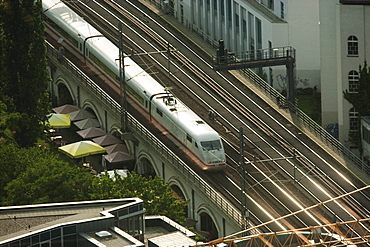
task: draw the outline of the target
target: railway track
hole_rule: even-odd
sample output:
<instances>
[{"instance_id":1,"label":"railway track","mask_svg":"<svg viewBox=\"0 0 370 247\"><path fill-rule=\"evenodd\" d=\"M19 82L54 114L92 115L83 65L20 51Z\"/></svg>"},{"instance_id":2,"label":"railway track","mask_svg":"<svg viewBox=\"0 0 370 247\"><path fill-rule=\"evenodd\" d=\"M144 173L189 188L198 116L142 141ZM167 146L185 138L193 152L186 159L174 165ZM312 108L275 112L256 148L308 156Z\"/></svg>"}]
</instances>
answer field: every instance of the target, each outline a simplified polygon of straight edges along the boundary
<instances>
[{"instance_id":1,"label":"railway track","mask_svg":"<svg viewBox=\"0 0 370 247\"><path fill-rule=\"evenodd\" d=\"M173 93L194 109L194 102L184 100L184 95L191 95L198 106L194 111L199 113L204 118L210 108L217 115L216 120L210 120L209 124L219 131L229 147L229 168L223 174L203 174L211 184L218 188L229 188L222 193L237 202L235 206L239 206L244 200L240 192L242 178L246 181L248 193L244 193L251 215L249 219L255 224L284 215L355 189L363 185L358 181L350 182L353 178L349 176L338 166L331 165L332 159L328 159L323 151L314 151L306 143L314 144L303 135L299 135L299 130L295 129L280 117L272 117L270 112L266 111L266 104L244 92L249 90L243 85L234 86L235 81L228 73L218 73L211 71L211 66L208 59L201 59L196 52L192 51L193 58L189 58L188 46L171 35L170 31L156 31L148 25L157 22L145 13L133 15L135 7L128 2L123 3L128 10L112 1L91 1L86 5L71 3L79 8L101 31L117 44L116 27L107 23L117 23L116 15L121 21L129 22L126 26L125 33L131 33L126 36L125 50L139 52L162 51L168 51L144 57L140 56L140 60L157 73L162 71L163 75L155 74L164 85L174 87ZM316 211L302 215L296 216L265 229L271 231L290 229L304 226L325 224L332 221L334 217L340 221L370 217L369 208L363 206L363 202L369 201L369 193L365 191L356 195L343 199L333 205L324 206ZM240 173L240 164L238 160L238 132L240 127L247 130L243 142L247 143L248 148L244 156L248 158L245 175ZM129 37L137 31L136 37L147 41L147 44L134 45L135 39ZM297 155L294 160L283 159L278 162L273 159L295 156L295 151ZM169 67L176 68L175 72L168 71ZM258 157L256 161L248 163L254 157ZM103 16L109 21L100 21ZM271 160L268 162L257 162L261 160ZM99 13L95 13L90 5ZM223 184L215 184L220 180ZM198 56L199 62L195 62Z\"/></svg>"}]
</instances>

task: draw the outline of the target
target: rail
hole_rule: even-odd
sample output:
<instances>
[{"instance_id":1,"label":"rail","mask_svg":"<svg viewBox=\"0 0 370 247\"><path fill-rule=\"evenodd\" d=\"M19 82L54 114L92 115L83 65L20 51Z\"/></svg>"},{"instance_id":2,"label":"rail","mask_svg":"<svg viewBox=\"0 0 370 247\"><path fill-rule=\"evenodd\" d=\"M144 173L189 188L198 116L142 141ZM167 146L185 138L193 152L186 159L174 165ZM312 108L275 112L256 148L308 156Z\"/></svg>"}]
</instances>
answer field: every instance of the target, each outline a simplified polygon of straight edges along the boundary
<instances>
[{"instance_id":1,"label":"rail","mask_svg":"<svg viewBox=\"0 0 370 247\"><path fill-rule=\"evenodd\" d=\"M243 75L262 90L260 91L263 92L280 106L282 105L284 110L294 115L300 122L300 124L308 130L330 148L337 154L343 158L347 159L353 163L363 171L370 175L370 166L364 162L356 155L347 148L340 142L335 138L328 132L314 121L295 105L287 101L286 98L251 70L249 69L243 70Z\"/></svg>"},{"instance_id":2,"label":"rail","mask_svg":"<svg viewBox=\"0 0 370 247\"><path fill-rule=\"evenodd\" d=\"M152 149L158 152L166 162L166 164L171 166L179 172L187 181L191 183L196 190L206 195L209 201L227 215L232 220L241 227L246 224L245 219L241 216L240 212L215 190L210 186L197 174L191 169L168 148L133 117L129 114L127 114L127 126L131 132L135 133L135 137L144 143L151 146ZM58 68L63 69L70 75L74 77L74 81L90 93L91 96L102 104L104 109L114 116L119 122L121 119L121 115L123 111L120 104L113 99L95 83L89 78L76 66L62 55L59 51L54 48L51 44L47 43L47 56L53 63L58 64Z\"/></svg>"}]
</instances>

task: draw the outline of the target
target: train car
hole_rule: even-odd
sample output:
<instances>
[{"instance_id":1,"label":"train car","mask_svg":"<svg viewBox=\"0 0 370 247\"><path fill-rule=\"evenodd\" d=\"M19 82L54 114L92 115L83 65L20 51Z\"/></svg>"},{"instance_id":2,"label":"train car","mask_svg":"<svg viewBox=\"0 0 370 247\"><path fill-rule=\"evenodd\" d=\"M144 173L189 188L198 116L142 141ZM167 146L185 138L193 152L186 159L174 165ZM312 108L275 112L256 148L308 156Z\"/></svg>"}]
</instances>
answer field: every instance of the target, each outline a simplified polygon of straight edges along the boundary
<instances>
[{"instance_id":1,"label":"train car","mask_svg":"<svg viewBox=\"0 0 370 247\"><path fill-rule=\"evenodd\" d=\"M216 131L212 128L178 99L173 96L164 86L159 83L129 57L124 57L126 90L128 103L146 117L158 130L164 134L177 146L198 166L203 170L216 171L225 168L226 164L225 154L221 138ZM120 89L118 80L119 76L119 68L118 64L119 52L118 48L98 31L75 13L67 6L59 0L43 0L43 7L46 30L48 35L57 40L60 45L67 49L80 59L100 76L111 87L118 92Z\"/></svg>"}]
</instances>

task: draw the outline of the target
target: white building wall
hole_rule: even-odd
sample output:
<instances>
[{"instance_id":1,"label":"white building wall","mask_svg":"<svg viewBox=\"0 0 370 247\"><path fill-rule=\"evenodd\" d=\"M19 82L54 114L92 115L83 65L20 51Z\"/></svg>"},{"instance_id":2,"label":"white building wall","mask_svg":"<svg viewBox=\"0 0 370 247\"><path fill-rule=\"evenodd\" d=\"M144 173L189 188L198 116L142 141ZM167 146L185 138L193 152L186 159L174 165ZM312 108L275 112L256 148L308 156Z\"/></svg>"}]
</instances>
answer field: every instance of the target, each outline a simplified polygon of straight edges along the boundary
<instances>
[{"instance_id":1,"label":"white building wall","mask_svg":"<svg viewBox=\"0 0 370 247\"><path fill-rule=\"evenodd\" d=\"M339 66L340 64L341 54L340 43L338 39L340 35L340 31L338 23L340 19L339 10L340 7L337 0L320 0L319 6L320 10L320 38L321 68L321 72L322 116L322 126L332 133L335 137L338 136L338 127L339 123L338 118L338 93L341 89L338 82L342 81L340 75L341 71Z\"/></svg>"}]
</instances>

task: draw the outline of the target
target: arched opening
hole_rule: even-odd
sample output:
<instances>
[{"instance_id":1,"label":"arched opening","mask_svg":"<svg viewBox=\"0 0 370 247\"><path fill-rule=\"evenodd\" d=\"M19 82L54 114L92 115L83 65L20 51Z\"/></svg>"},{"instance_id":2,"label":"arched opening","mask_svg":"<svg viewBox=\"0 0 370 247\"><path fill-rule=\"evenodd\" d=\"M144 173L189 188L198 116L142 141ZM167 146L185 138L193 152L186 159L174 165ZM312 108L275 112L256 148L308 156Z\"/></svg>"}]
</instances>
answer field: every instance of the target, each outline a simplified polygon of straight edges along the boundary
<instances>
[{"instance_id":1,"label":"arched opening","mask_svg":"<svg viewBox=\"0 0 370 247\"><path fill-rule=\"evenodd\" d=\"M140 174L146 177L152 176L153 177L157 175L153 166L150 161L146 158L141 158L138 165L136 169L138 174Z\"/></svg>"},{"instance_id":2,"label":"arched opening","mask_svg":"<svg viewBox=\"0 0 370 247\"><path fill-rule=\"evenodd\" d=\"M174 193L173 193L176 198L177 196L180 200L184 201L186 200L185 196L180 188L176 185L172 185L170 186ZM188 217L188 205L186 205L184 215L187 219Z\"/></svg>"},{"instance_id":3,"label":"arched opening","mask_svg":"<svg viewBox=\"0 0 370 247\"><path fill-rule=\"evenodd\" d=\"M69 90L64 84L60 83L59 85L58 83L58 105L62 105L69 104L73 105L74 104L72 96Z\"/></svg>"},{"instance_id":4,"label":"arched opening","mask_svg":"<svg viewBox=\"0 0 370 247\"><path fill-rule=\"evenodd\" d=\"M201 234L205 236L207 241L213 240L218 238L218 232L216 226L213 221L212 219L207 213L203 212L200 215L200 226Z\"/></svg>"}]
</instances>

